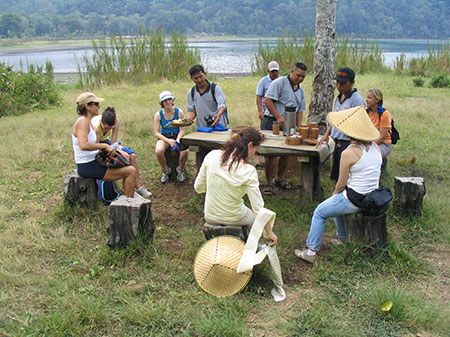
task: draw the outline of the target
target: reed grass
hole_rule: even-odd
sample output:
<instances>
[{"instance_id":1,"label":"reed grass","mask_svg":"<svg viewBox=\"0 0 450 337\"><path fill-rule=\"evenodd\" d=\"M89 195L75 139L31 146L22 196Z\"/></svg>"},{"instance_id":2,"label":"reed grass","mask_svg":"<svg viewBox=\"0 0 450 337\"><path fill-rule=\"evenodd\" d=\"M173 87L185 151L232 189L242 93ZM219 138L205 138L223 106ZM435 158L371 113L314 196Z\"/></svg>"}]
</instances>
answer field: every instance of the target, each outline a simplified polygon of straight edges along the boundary
<instances>
[{"instance_id":1,"label":"reed grass","mask_svg":"<svg viewBox=\"0 0 450 337\"><path fill-rule=\"evenodd\" d=\"M300 61L306 64L309 69L313 69L315 45L315 39L312 33L306 32L301 40L295 35L288 37L279 37L276 46L272 47L267 43L264 45L260 40L257 52L255 52L252 72L261 75L266 73L267 69L267 65L270 61L275 60L279 62L281 69L285 72L291 68L293 64ZM387 70L384 64L384 60L381 49L377 43L372 42L368 43L366 39L361 38L360 42L356 41L352 38L345 37L336 39L335 54L335 68L337 69L346 66L353 68L357 73L376 72Z\"/></svg>"},{"instance_id":2,"label":"reed grass","mask_svg":"<svg viewBox=\"0 0 450 337\"><path fill-rule=\"evenodd\" d=\"M188 47L186 36L179 32L173 30L167 43L164 32L161 28L154 31L144 31L136 37L126 39L121 36L92 41L93 54L91 59L85 55L78 65L80 87L97 87L101 85L116 85L123 82L140 85L157 81L163 78L173 81L190 78L188 71L191 66L200 62L200 56L199 51Z\"/></svg>"},{"instance_id":3,"label":"reed grass","mask_svg":"<svg viewBox=\"0 0 450 337\"><path fill-rule=\"evenodd\" d=\"M407 60L405 54L403 53L394 60L394 69L396 74L408 74L411 76L429 76L443 72L446 73L450 73L450 41L441 41L439 47L435 47L429 44L428 45L428 55L425 56L413 57Z\"/></svg>"}]
</instances>

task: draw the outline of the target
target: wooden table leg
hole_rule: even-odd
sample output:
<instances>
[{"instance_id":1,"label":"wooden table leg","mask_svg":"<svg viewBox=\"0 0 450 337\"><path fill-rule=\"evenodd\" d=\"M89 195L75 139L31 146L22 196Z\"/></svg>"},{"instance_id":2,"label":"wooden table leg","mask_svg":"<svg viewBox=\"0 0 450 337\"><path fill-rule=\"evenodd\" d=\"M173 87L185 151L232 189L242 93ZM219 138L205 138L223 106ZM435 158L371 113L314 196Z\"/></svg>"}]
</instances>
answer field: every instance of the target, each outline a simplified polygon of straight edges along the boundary
<instances>
[{"instance_id":1,"label":"wooden table leg","mask_svg":"<svg viewBox=\"0 0 450 337\"><path fill-rule=\"evenodd\" d=\"M320 159L319 156L310 156L308 161L302 161L300 177L300 205L306 202L310 202L314 200L321 200L323 197L323 190L320 183L319 170Z\"/></svg>"},{"instance_id":2,"label":"wooden table leg","mask_svg":"<svg viewBox=\"0 0 450 337\"><path fill-rule=\"evenodd\" d=\"M212 149L211 148L199 147L198 153L197 151L196 154L196 163L197 173L199 172L200 168L205 157Z\"/></svg>"}]
</instances>

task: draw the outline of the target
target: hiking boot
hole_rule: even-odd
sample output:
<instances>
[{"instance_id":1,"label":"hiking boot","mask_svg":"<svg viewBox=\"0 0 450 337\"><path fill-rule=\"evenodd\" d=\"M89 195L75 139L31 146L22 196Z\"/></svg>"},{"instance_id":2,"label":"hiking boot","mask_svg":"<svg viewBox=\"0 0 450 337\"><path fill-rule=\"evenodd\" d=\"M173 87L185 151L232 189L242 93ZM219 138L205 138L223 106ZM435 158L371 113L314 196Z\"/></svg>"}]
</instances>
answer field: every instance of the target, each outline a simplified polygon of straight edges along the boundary
<instances>
[{"instance_id":1,"label":"hiking boot","mask_svg":"<svg viewBox=\"0 0 450 337\"><path fill-rule=\"evenodd\" d=\"M316 258L317 258L317 254L313 255L308 255L307 253L308 249L306 248L302 250L296 249L294 252L294 254L299 258L309 263L313 264Z\"/></svg>"},{"instance_id":2,"label":"hiking boot","mask_svg":"<svg viewBox=\"0 0 450 337\"><path fill-rule=\"evenodd\" d=\"M180 182L184 182L185 180L185 178L184 169L178 170L180 169L176 168L177 176L177 181Z\"/></svg>"},{"instance_id":3,"label":"hiking boot","mask_svg":"<svg viewBox=\"0 0 450 337\"><path fill-rule=\"evenodd\" d=\"M161 180L160 178L161 183L165 184L166 183L169 181L169 176L171 172L171 168L169 167L167 171L162 170Z\"/></svg>"},{"instance_id":4,"label":"hiking boot","mask_svg":"<svg viewBox=\"0 0 450 337\"><path fill-rule=\"evenodd\" d=\"M148 191L145 187L142 186L140 187L136 189L135 188L135 192L136 192L142 196L144 197L148 197L152 196L152 193Z\"/></svg>"}]
</instances>

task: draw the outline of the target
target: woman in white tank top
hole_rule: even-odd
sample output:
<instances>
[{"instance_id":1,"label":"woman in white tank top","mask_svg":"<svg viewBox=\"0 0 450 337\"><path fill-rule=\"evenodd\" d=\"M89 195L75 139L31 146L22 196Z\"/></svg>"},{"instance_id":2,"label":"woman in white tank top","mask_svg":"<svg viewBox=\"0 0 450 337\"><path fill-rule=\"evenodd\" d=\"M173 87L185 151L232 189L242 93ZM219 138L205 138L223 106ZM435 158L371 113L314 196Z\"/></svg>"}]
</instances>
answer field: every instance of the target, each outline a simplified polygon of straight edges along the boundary
<instances>
[{"instance_id":1,"label":"woman in white tank top","mask_svg":"<svg viewBox=\"0 0 450 337\"><path fill-rule=\"evenodd\" d=\"M91 125L91 118L99 114L100 104L104 99L96 96L94 93L86 92L79 95L76 102L77 106L77 112L80 116L75 122L72 129L72 139L75 161L77 165L78 174L83 177L92 178L109 181L113 181L123 179L123 185L125 194L129 197L134 197L134 191L136 175L136 171L134 167L130 166L114 169L104 167L98 164L95 159L97 152L102 149L105 149L109 155L115 155L115 148L105 143L98 143L96 134Z\"/></svg>"},{"instance_id":2,"label":"woman in white tank top","mask_svg":"<svg viewBox=\"0 0 450 337\"><path fill-rule=\"evenodd\" d=\"M332 196L317 206L312 218L309 235L306 241L307 249L295 249L295 255L301 259L313 263L316 257L316 252L320 250L326 219L333 216L337 229L337 235L339 239L346 239L345 214L355 213L360 209L347 198L346 187L360 194L366 194L378 188L382 160L379 148L373 141L379 137L379 133L367 115L363 106L329 113L327 117L330 124L351 138L351 145L342 153L339 177Z\"/></svg>"}]
</instances>

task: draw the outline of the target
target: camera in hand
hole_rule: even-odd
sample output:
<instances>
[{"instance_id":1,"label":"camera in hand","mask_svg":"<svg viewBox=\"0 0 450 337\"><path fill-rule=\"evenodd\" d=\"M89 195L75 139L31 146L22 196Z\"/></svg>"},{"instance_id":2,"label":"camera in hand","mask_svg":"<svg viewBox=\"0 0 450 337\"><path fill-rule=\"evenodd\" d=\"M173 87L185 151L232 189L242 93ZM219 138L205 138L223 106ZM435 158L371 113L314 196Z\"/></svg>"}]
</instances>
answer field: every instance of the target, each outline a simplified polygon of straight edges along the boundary
<instances>
[{"instance_id":1,"label":"camera in hand","mask_svg":"<svg viewBox=\"0 0 450 337\"><path fill-rule=\"evenodd\" d=\"M214 118L213 120L212 116L208 115L204 117L205 120L208 127L210 127L214 122Z\"/></svg>"}]
</instances>

